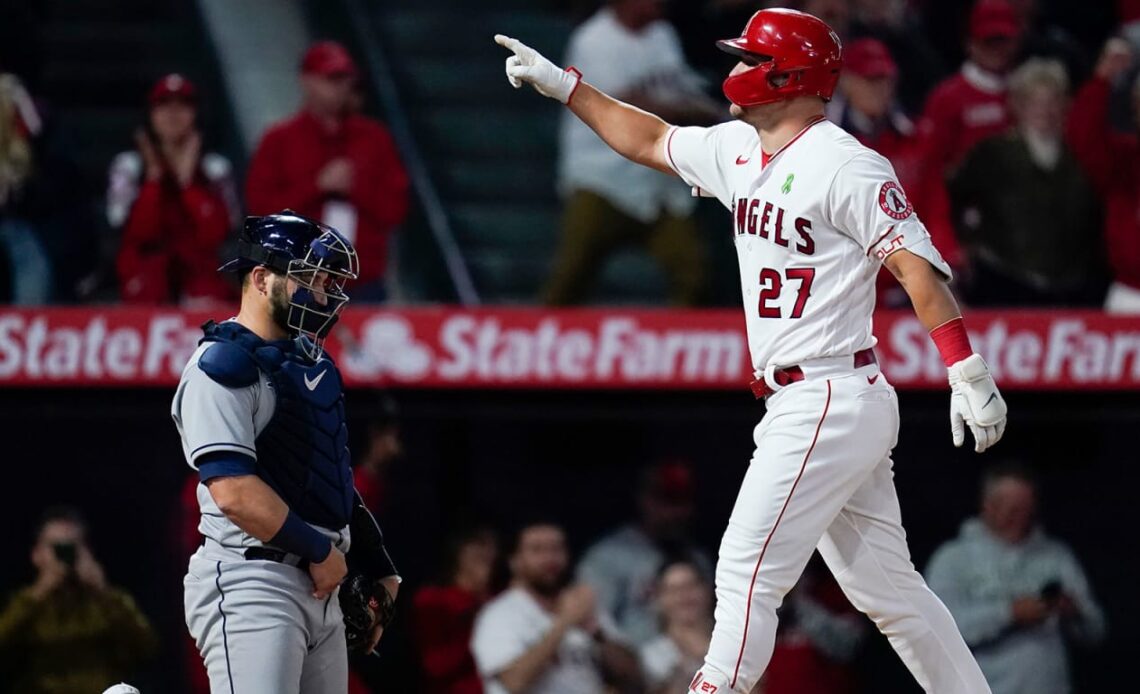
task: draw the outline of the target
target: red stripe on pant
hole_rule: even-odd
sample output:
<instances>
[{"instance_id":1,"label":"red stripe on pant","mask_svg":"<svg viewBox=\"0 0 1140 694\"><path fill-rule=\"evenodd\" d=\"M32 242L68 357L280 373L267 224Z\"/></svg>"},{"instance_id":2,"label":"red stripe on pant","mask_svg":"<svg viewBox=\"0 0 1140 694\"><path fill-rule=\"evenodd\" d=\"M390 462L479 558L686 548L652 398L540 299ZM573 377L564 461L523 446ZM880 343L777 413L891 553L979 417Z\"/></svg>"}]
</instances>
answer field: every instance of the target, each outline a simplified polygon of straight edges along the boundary
<instances>
[{"instance_id":1,"label":"red stripe on pant","mask_svg":"<svg viewBox=\"0 0 1140 694\"><path fill-rule=\"evenodd\" d=\"M765 541L758 558L747 594L746 616L741 645L730 688L735 689L746 644L751 611L751 601L756 579L769 544L776 531L799 482L803 474L810 456L814 449L829 408L832 389L830 380L827 380L827 396L823 410L811 443L806 453L800 469L777 518Z\"/></svg>"}]
</instances>

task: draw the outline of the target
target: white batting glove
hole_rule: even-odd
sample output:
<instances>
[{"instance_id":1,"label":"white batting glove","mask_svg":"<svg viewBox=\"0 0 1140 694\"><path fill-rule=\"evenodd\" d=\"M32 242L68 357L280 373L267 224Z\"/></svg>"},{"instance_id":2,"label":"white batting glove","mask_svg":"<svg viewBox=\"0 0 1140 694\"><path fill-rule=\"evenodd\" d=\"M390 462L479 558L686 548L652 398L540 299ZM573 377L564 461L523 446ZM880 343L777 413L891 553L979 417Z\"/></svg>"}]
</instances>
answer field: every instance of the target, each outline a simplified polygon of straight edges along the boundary
<instances>
[{"instance_id":1,"label":"white batting glove","mask_svg":"<svg viewBox=\"0 0 1140 694\"><path fill-rule=\"evenodd\" d=\"M965 429L968 425L975 441L975 451L981 453L998 442L1003 435L1006 425L1007 407L983 358L976 353L951 365L948 370L951 389L950 418L954 446L959 447L965 442Z\"/></svg>"},{"instance_id":2,"label":"white batting glove","mask_svg":"<svg viewBox=\"0 0 1140 694\"><path fill-rule=\"evenodd\" d=\"M494 38L495 42L515 53L506 59L506 73L508 80L513 87L520 88L524 82L529 84L542 95L556 99L564 104L568 103L579 83L582 75L574 68L563 70L532 48L513 38L498 34Z\"/></svg>"}]
</instances>

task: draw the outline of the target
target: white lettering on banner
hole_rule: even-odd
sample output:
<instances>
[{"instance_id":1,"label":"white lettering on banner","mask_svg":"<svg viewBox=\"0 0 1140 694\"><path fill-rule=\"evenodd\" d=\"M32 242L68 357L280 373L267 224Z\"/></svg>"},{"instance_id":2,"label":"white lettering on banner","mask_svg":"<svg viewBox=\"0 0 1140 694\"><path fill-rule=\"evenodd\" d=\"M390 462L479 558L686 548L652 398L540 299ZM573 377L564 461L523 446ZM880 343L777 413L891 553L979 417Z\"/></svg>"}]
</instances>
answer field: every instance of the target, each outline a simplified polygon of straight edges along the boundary
<instances>
[{"instance_id":1,"label":"white lettering on banner","mask_svg":"<svg viewBox=\"0 0 1140 694\"><path fill-rule=\"evenodd\" d=\"M589 364L590 356L593 346L593 339L588 332L581 330L570 330L557 342L556 363L557 373L572 381L583 381L589 376Z\"/></svg>"},{"instance_id":2,"label":"white lettering on banner","mask_svg":"<svg viewBox=\"0 0 1140 694\"><path fill-rule=\"evenodd\" d=\"M188 331L182 317L177 315L158 315L151 320L146 341L146 353L142 367L143 374L148 377L156 377L162 369L163 361L166 360L167 373L179 374L193 352L196 344L198 334L196 330ZM186 340L188 332L193 338Z\"/></svg>"},{"instance_id":3,"label":"white lettering on banner","mask_svg":"<svg viewBox=\"0 0 1140 694\"><path fill-rule=\"evenodd\" d=\"M901 360L884 360L882 367L890 380L900 382L937 378L939 369L945 379L945 369L927 332L917 320L904 318L894 322L887 339L891 349Z\"/></svg>"},{"instance_id":4,"label":"white lettering on banner","mask_svg":"<svg viewBox=\"0 0 1140 694\"><path fill-rule=\"evenodd\" d=\"M441 351L436 370L438 377L447 381L459 381L473 378L492 381L564 380L578 382L594 378L604 381L616 378L631 381L676 378L694 380L738 377L744 346L739 331L668 331L661 333L645 328L630 318L603 319L596 334L586 330L563 328L556 318L544 318L532 327L504 327L498 317L480 318L464 314L445 319L438 334ZM366 338L365 349L370 350L375 346Z\"/></svg>"},{"instance_id":5,"label":"white lettering on banner","mask_svg":"<svg viewBox=\"0 0 1140 694\"><path fill-rule=\"evenodd\" d=\"M23 328L24 322L20 316L10 315L8 316L0 317L0 377L9 378L19 374L22 367L21 350L15 334Z\"/></svg>"},{"instance_id":6,"label":"white lettering on banner","mask_svg":"<svg viewBox=\"0 0 1140 694\"><path fill-rule=\"evenodd\" d=\"M40 363L39 355L47 336L44 318L35 318L27 329L25 351L24 351L26 362L25 371L28 376L37 378L43 375Z\"/></svg>"},{"instance_id":7,"label":"white lettering on banner","mask_svg":"<svg viewBox=\"0 0 1140 694\"><path fill-rule=\"evenodd\" d=\"M44 352L43 367L44 375L51 379L59 379L77 375L79 371L80 355L82 344L81 334L77 330L70 328L59 328L49 332L48 345Z\"/></svg>"},{"instance_id":8,"label":"white lettering on banner","mask_svg":"<svg viewBox=\"0 0 1140 694\"><path fill-rule=\"evenodd\" d=\"M1113 342L1111 363L1108 372L1116 378L1124 377L1125 372L1125 362L1131 357L1132 367L1129 377L1134 381L1140 381L1140 331L1131 333L1117 333L1113 335Z\"/></svg>"},{"instance_id":9,"label":"white lettering on banner","mask_svg":"<svg viewBox=\"0 0 1140 694\"><path fill-rule=\"evenodd\" d=\"M600 330L601 337L596 360L596 375L601 378L612 377L616 365L624 379L632 381L663 379L704 380L708 381L741 379L745 376L741 371L744 353L743 335L737 331L672 330L658 333L640 327L637 321L631 318L613 318L603 320Z\"/></svg>"},{"instance_id":10,"label":"white lettering on banner","mask_svg":"<svg viewBox=\"0 0 1140 694\"><path fill-rule=\"evenodd\" d=\"M986 360L999 383L1038 385L1070 381L1078 383L1113 383L1140 381L1140 332L1108 332L1091 328L1081 319L1058 319L1045 331L1031 329L1011 330L1005 321L993 320L982 333L970 333L971 343ZM945 371L936 348L919 322L909 317L896 320L889 331L888 344L894 359L884 360L883 368L889 378L899 383L922 380L937 382L945 378Z\"/></svg>"},{"instance_id":11,"label":"white lettering on banner","mask_svg":"<svg viewBox=\"0 0 1140 694\"><path fill-rule=\"evenodd\" d=\"M1041 356L1043 347L1040 338L1032 333L1024 332L1014 335L1009 341L1005 362L1007 378L1011 381L1023 383L1029 383L1036 380L1037 369Z\"/></svg>"},{"instance_id":12,"label":"white lettering on banner","mask_svg":"<svg viewBox=\"0 0 1140 694\"><path fill-rule=\"evenodd\" d=\"M743 337L739 331L672 330L660 332L645 328L634 319L626 317L602 319L596 335L588 331L573 329L563 331L559 322L551 317L543 319L533 328L504 328L497 318L480 319L462 314L445 321L439 334L443 350L437 371L441 379L456 381L474 377L490 381L563 380L578 382L592 378L604 381L615 379L632 382L675 379L690 381L711 381L740 378L744 351Z\"/></svg>"},{"instance_id":13,"label":"white lettering on banner","mask_svg":"<svg viewBox=\"0 0 1140 694\"><path fill-rule=\"evenodd\" d=\"M100 352L106 338L106 322L102 316L98 316L88 324L88 328L84 331L83 350L83 375L93 378L100 378L103 374L103 367L100 360Z\"/></svg>"},{"instance_id":14,"label":"white lettering on banner","mask_svg":"<svg viewBox=\"0 0 1140 694\"><path fill-rule=\"evenodd\" d=\"M1051 381L1056 380L1060 377L1063 364L1066 358L1067 346L1073 336L1083 329L1081 321L1061 320L1053 324L1049 332L1048 343L1044 368L1043 379Z\"/></svg>"},{"instance_id":15,"label":"white lettering on banner","mask_svg":"<svg viewBox=\"0 0 1140 694\"><path fill-rule=\"evenodd\" d=\"M692 318L629 310L612 313L512 311L411 311L348 314L328 346L351 385L369 385L389 378L411 385L519 386L688 387L737 388L748 380L747 344L736 314L704 315ZM194 312L99 309L0 310L0 383L75 385L118 382L145 385L173 385L201 335L196 325L204 315ZM972 345L985 357L1000 384L1034 388L1063 387L1140 388L1140 322L1076 312L1032 313L978 313L970 316ZM886 376L899 387L946 387L946 369L926 330L912 314L880 313L879 354Z\"/></svg>"},{"instance_id":16,"label":"white lettering on banner","mask_svg":"<svg viewBox=\"0 0 1140 694\"><path fill-rule=\"evenodd\" d=\"M471 369L474 356L474 349L468 347L467 336L475 330L475 320L468 316L459 316L445 322L440 333L441 345L446 356L439 367L438 372L441 377L448 380L461 380Z\"/></svg>"},{"instance_id":17,"label":"white lettering on banner","mask_svg":"<svg viewBox=\"0 0 1140 694\"><path fill-rule=\"evenodd\" d=\"M109 377L118 380L131 380L140 376L140 361L143 351L142 331L148 329L146 325L122 327L108 332L107 316L94 312L85 324L77 326L51 326L48 315L40 315L30 318L19 315L0 316L0 377L82 382L86 380L96 381ZM176 378L195 347L198 334L197 329L187 329L181 315L150 318L145 375L153 379Z\"/></svg>"},{"instance_id":18,"label":"white lettering on banner","mask_svg":"<svg viewBox=\"0 0 1140 694\"><path fill-rule=\"evenodd\" d=\"M138 361L142 351L142 341L138 332L130 328L121 328L111 332L107 339L105 350L106 369L110 376L120 379L129 379L138 375Z\"/></svg>"}]
</instances>

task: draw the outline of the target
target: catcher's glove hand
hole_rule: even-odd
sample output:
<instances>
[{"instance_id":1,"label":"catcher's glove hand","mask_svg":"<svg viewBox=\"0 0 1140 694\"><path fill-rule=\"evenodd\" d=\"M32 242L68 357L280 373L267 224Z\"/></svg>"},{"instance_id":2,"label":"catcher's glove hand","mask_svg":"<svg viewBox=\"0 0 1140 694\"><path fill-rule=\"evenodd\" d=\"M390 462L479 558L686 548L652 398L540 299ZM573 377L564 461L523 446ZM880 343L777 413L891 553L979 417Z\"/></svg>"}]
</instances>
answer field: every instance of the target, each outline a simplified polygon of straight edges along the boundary
<instances>
[{"instance_id":1,"label":"catcher's glove hand","mask_svg":"<svg viewBox=\"0 0 1140 694\"><path fill-rule=\"evenodd\" d=\"M372 650L374 633L377 628L384 628L390 623L394 615L394 600L380 579L372 579L360 573L351 573L340 586L339 599L345 625L347 646L349 653L365 653Z\"/></svg>"}]
</instances>

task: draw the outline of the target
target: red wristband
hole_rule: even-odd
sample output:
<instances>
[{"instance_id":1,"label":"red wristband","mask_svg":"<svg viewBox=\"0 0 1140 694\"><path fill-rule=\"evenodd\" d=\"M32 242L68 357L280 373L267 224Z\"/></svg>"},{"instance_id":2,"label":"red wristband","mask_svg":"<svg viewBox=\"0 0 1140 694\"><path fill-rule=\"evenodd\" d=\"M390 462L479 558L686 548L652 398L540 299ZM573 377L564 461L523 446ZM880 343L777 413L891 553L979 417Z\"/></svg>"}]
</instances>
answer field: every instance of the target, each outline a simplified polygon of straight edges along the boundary
<instances>
[{"instance_id":1,"label":"red wristband","mask_svg":"<svg viewBox=\"0 0 1140 694\"><path fill-rule=\"evenodd\" d=\"M945 365L949 367L955 363L969 357L973 352L962 318L958 317L940 325L930 331L931 338L938 349Z\"/></svg>"},{"instance_id":2,"label":"red wristband","mask_svg":"<svg viewBox=\"0 0 1140 694\"><path fill-rule=\"evenodd\" d=\"M570 66L565 69L565 71L574 75L578 78L573 89L567 99L566 104L568 107L582 81L582 73L575 66Z\"/></svg>"}]
</instances>

